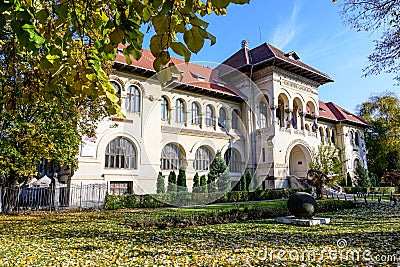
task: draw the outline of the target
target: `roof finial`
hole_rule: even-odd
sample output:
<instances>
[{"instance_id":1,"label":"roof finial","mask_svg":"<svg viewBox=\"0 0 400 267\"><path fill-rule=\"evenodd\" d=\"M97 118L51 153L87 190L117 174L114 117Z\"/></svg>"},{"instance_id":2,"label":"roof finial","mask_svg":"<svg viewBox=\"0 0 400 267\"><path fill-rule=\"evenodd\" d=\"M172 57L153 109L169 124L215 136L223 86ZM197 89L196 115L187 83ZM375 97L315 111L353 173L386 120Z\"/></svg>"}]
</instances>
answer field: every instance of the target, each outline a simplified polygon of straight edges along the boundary
<instances>
[{"instance_id":1,"label":"roof finial","mask_svg":"<svg viewBox=\"0 0 400 267\"><path fill-rule=\"evenodd\" d=\"M249 46L249 41L247 40L242 40L241 45L242 48L247 48L248 50Z\"/></svg>"}]
</instances>

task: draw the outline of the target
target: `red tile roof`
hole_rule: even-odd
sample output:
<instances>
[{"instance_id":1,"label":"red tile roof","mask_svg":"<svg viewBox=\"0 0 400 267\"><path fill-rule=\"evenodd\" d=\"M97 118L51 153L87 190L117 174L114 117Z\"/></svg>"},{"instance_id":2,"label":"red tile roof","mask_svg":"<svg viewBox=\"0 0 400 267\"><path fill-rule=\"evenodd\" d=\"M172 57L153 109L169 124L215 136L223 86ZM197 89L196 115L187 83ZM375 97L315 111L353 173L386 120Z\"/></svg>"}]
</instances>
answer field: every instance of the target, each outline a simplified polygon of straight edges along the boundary
<instances>
[{"instance_id":1,"label":"red tile roof","mask_svg":"<svg viewBox=\"0 0 400 267\"><path fill-rule=\"evenodd\" d=\"M297 60L290 58L291 53L286 53L280 50L272 45L267 43L264 43L259 46L250 50L243 48L230 57L221 64L223 65L227 65L233 68L239 69L245 66L255 66L265 64L275 65L284 69L290 69L290 71L296 72L312 80L319 82L321 84L323 84L334 81L326 74L325 74L317 70L297 59ZM228 71L222 74L229 73Z\"/></svg>"},{"instance_id":2,"label":"red tile roof","mask_svg":"<svg viewBox=\"0 0 400 267\"><path fill-rule=\"evenodd\" d=\"M192 63L186 63L182 60L177 58L171 57L171 62L173 62L182 73L182 80L178 79L173 82L177 85L188 85L199 89L208 91L211 93L219 93L230 96L236 97L240 97L241 93L236 90L230 88L229 85L219 78L222 72L228 73L235 69L239 69L249 64L260 64L271 59L279 59L302 68L319 76L327 81L332 81L327 75L320 72L305 64L298 60L291 59L282 51L269 44L265 43L255 48L250 50L246 47L239 50L222 64L216 68L212 68ZM368 126L368 123L337 105L331 102L326 103L319 100L319 118L326 119L336 122L341 122L341 121L353 123L364 126ZM132 61L131 66L145 70L150 72L156 74L153 65L154 57L149 50L143 49L141 58L137 61L131 57ZM117 53L115 61L117 63L127 65L125 57L122 53ZM119 50L123 49L125 45L119 45Z\"/></svg>"},{"instance_id":3,"label":"red tile roof","mask_svg":"<svg viewBox=\"0 0 400 267\"><path fill-rule=\"evenodd\" d=\"M323 118L337 122L342 122L353 123L367 127L369 124L365 121L357 116L351 113L339 106L331 102L326 103L322 101L319 101L319 118Z\"/></svg>"},{"instance_id":4,"label":"red tile roof","mask_svg":"<svg viewBox=\"0 0 400 267\"><path fill-rule=\"evenodd\" d=\"M177 84L183 84L190 85L215 92L217 92L231 96L237 96L240 95L233 90L234 89L229 88L227 84L218 77L218 71L212 68L189 62L190 63L185 63L185 61L171 56L171 62L173 62L182 74L182 81L179 77L175 82ZM142 49L142 56L138 61L131 57L132 63L131 65L136 67L156 73L153 67L153 62L155 58L152 54L150 50ZM127 64L125 56L121 53L117 53L116 57L115 62L122 64ZM119 45L118 49L123 49L125 45Z\"/></svg>"}]
</instances>

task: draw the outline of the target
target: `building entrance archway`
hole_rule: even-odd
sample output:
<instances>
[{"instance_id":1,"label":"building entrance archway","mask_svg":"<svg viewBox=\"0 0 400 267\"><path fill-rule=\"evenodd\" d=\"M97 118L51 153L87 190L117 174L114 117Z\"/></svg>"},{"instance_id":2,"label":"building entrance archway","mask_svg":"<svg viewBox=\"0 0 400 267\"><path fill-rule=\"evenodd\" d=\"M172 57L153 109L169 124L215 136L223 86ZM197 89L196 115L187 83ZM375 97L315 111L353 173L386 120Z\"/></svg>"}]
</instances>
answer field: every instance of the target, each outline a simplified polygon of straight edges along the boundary
<instances>
[{"instance_id":1,"label":"building entrance archway","mask_svg":"<svg viewBox=\"0 0 400 267\"><path fill-rule=\"evenodd\" d=\"M311 160L311 156L309 151L305 146L298 144L291 149L289 159L289 171L290 175L296 176L300 178L305 178L307 177L308 165Z\"/></svg>"}]
</instances>

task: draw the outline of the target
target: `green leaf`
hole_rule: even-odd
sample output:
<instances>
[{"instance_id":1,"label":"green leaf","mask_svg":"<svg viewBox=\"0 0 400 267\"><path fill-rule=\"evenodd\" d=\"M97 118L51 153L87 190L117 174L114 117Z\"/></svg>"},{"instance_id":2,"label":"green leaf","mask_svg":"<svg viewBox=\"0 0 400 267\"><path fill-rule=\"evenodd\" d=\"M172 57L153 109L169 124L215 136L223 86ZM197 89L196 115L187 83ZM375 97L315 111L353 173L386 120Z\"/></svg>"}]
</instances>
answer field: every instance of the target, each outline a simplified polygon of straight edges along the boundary
<instances>
[{"instance_id":1,"label":"green leaf","mask_svg":"<svg viewBox=\"0 0 400 267\"><path fill-rule=\"evenodd\" d=\"M190 51L194 52L192 53L197 53L200 51L204 44L204 38L201 33L200 28L196 27L193 27L193 28L189 30L184 33L184 40L186 44Z\"/></svg>"},{"instance_id":2,"label":"green leaf","mask_svg":"<svg viewBox=\"0 0 400 267\"><path fill-rule=\"evenodd\" d=\"M171 71L173 73L179 75L181 80L182 80L183 76L183 74L181 72L176 66L173 62L170 62L168 66L168 67Z\"/></svg>"},{"instance_id":3,"label":"green leaf","mask_svg":"<svg viewBox=\"0 0 400 267\"><path fill-rule=\"evenodd\" d=\"M184 57L186 62L190 61L191 53L183 43L179 42L172 42L171 45L172 50L177 54Z\"/></svg>"},{"instance_id":4,"label":"green leaf","mask_svg":"<svg viewBox=\"0 0 400 267\"><path fill-rule=\"evenodd\" d=\"M153 55L157 57L162 51L166 50L170 43L168 43L169 39L166 35L155 35L151 38L150 43L150 49Z\"/></svg>"},{"instance_id":5,"label":"green leaf","mask_svg":"<svg viewBox=\"0 0 400 267\"><path fill-rule=\"evenodd\" d=\"M161 60L161 59L156 57L154 61L153 62L153 66L154 70L158 72L162 70L163 66Z\"/></svg>"},{"instance_id":6,"label":"green leaf","mask_svg":"<svg viewBox=\"0 0 400 267\"><path fill-rule=\"evenodd\" d=\"M170 56L168 52L167 51L163 51L158 55L158 59L159 57L162 65L167 65L168 63L169 61L170 63Z\"/></svg>"},{"instance_id":7,"label":"green leaf","mask_svg":"<svg viewBox=\"0 0 400 267\"><path fill-rule=\"evenodd\" d=\"M161 14L158 15L154 17L153 17L151 21L157 34L163 34L167 32L169 28L169 21L167 17Z\"/></svg>"},{"instance_id":8,"label":"green leaf","mask_svg":"<svg viewBox=\"0 0 400 267\"><path fill-rule=\"evenodd\" d=\"M46 54L46 59L52 64L53 64L60 59L60 56L55 54L48 54L47 56Z\"/></svg>"},{"instance_id":9,"label":"green leaf","mask_svg":"<svg viewBox=\"0 0 400 267\"><path fill-rule=\"evenodd\" d=\"M225 8L230 4L231 0L211 0L212 3L215 7L220 8Z\"/></svg>"},{"instance_id":10,"label":"green leaf","mask_svg":"<svg viewBox=\"0 0 400 267\"><path fill-rule=\"evenodd\" d=\"M158 9L161 5L163 2L163 0L154 0L152 5L154 9Z\"/></svg>"},{"instance_id":11,"label":"green leaf","mask_svg":"<svg viewBox=\"0 0 400 267\"><path fill-rule=\"evenodd\" d=\"M125 48L128 52L131 55L137 60L139 60L141 58L142 54L143 53L139 50L134 48L134 47L131 43L129 46Z\"/></svg>"},{"instance_id":12,"label":"green leaf","mask_svg":"<svg viewBox=\"0 0 400 267\"><path fill-rule=\"evenodd\" d=\"M47 70L45 69L49 69L53 67L53 64L47 60L47 59L44 55L42 58L41 56L40 63L41 68Z\"/></svg>"},{"instance_id":13,"label":"green leaf","mask_svg":"<svg viewBox=\"0 0 400 267\"><path fill-rule=\"evenodd\" d=\"M130 55L128 51L129 50L124 49L123 51L124 57L125 55L126 62L128 65L132 64L132 59L131 61Z\"/></svg>"},{"instance_id":14,"label":"green leaf","mask_svg":"<svg viewBox=\"0 0 400 267\"><path fill-rule=\"evenodd\" d=\"M162 85L164 85L168 82L172 80L173 77L172 74L171 70L169 68L161 70L157 74L157 78Z\"/></svg>"},{"instance_id":15,"label":"green leaf","mask_svg":"<svg viewBox=\"0 0 400 267\"><path fill-rule=\"evenodd\" d=\"M63 4L56 5L55 8L56 13L59 18L63 18L67 17L68 11L69 13L69 7L67 3L61 3Z\"/></svg>"},{"instance_id":16,"label":"green leaf","mask_svg":"<svg viewBox=\"0 0 400 267\"><path fill-rule=\"evenodd\" d=\"M36 18L42 23L46 22L49 16L47 9L43 9L41 10L36 14Z\"/></svg>"},{"instance_id":17,"label":"green leaf","mask_svg":"<svg viewBox=\"0 0 400 267\"><path fill-rule=\"evenodd\" d=\"M178 24L175 26L176 31L182 33L186 32L187 30L187 29L184 23L183 22Z\"/></svg>"},{"instance_id":18,"label":"green leaf","mask_svg":"<svg viewBox=\"0 0 400 267\"><path fill-rule=\"evenodd\" d=\"M124 35L124 32L118 27L116 27L112 33L111 33L109 37L110 37L110 41L114 44L117 44L122 43Z\"/></svg>"},{"instance_id":19,"label":"green leaf","mask_svg":"<svg viewBox=\"0 0 400 267\"><path fill-rule=\"evenodd\" d=\"M190 19L190 22L193 26L207 28L209 24L209 23L201 19L196 16L196 17Z\"/></svg>"},{"instance_id":20,"label":"green leaf","mask_svg":"<svg viewBox=\"0 0 400 267\"><path fill-rule=\"evenodd\" d=\"M216 42L216 37L210 33L208 31L207 33L207 37L205 37L211 41L211 46L215 44Z\"/></svg>"},{"instance_id":21,"label":"green leaf","mask_svg":"<svg viewBox=\"0 0 400 267\"><path fill-rule=\"evenodd\" d=\"M153 12L150 7L145 7L143 10L143 20L144 22L148 22L153 14Z\"/></svg>"}]
</instances>

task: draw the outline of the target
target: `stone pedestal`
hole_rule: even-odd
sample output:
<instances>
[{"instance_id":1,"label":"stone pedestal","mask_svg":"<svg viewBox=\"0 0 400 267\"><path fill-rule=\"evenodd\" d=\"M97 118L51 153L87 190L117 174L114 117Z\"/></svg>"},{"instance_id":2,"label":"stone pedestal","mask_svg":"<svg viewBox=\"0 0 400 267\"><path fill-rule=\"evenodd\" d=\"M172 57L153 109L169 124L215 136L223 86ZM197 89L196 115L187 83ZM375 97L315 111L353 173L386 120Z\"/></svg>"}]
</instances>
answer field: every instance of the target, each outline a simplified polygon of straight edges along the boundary
<instances>
[{"instance_id":1,"label":"stone pedestal","mask_svg":"<svg viewBox=\"0 0 400 267\"><path fill-rule=\"evenodd\" d=\"M283 217L277 217L276 220L279 223L294 225L301 226L306 226L308 227L321 224L329 224L330 222L330 218L316 217L311 218L307 219L303 218L298 218L294 216L287 216Z\"/></svg>"}]
</instances>

